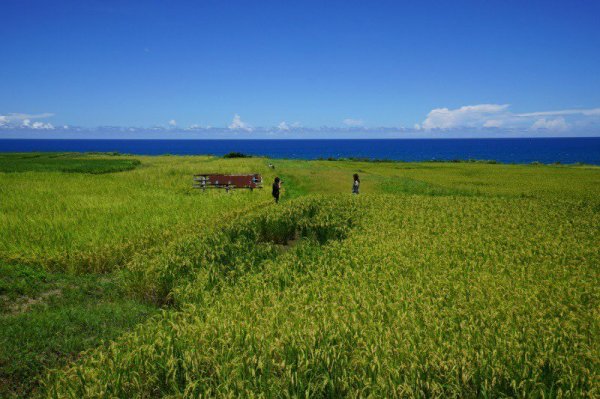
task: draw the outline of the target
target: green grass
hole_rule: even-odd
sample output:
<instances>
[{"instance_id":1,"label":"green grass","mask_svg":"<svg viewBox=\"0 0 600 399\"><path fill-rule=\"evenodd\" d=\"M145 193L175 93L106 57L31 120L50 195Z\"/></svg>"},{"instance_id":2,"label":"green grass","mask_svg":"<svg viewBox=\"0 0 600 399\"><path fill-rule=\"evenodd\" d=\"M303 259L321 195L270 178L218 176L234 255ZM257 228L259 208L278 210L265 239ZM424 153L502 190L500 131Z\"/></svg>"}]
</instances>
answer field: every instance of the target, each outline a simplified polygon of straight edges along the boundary
<instances>
[{"instance_id":1,"label":"green grass","mask_svg":"<svg viewBox=\"0 0 600 399\"><path fill-rule=\"evenodd\" d=\"M140 161L136 159L111 159L103 157L92 158L88 156L83 158L82 154L70 153L25 153L23 154L16 153L12 154L0 154L0 172L59 172L76 173L97 174L110 173L131 170L140 165Z\"/></svg>"},{"instance_id":2,"label":"green grass","mask_svg":"<svg viewBox=\"0 0 600 399\"><path fill-rule=\"evenodd\" d=\"M136 157L77 154L83 159L140 160L141 164L133 170L97 175L51 171L1 174L0 247L1 338L7 349L0 353L0 374L5 390L0 396L34 394L45 397L486 397L597 397L600 393L600 273L600 168L591 166L508 165L480 163L418 163L236 159L205 157ZM191 189L192 173L257 172L264 175L266 190L203 193ZM284 179L282 203L273 205L269 187L275 174ZM361 174L361 196L351 196L352 173Z\"/></svg>"},{"instance_id":3,"label":"green grass","mask_svg":"<svg viewBox=\"0 0 600 399\"><path fill-rule=\"evenodd\" d=\"M114 277L93 275L77 276L49 273L39 268L20 265L0 264L0 349L0 397L24 397L38 390L40 379L48 368L61 367L78 358L81 351L101 345L103 340L114 339L157 311L153 307L128 299L116 284Z\"/></svg>"}]
</instances>

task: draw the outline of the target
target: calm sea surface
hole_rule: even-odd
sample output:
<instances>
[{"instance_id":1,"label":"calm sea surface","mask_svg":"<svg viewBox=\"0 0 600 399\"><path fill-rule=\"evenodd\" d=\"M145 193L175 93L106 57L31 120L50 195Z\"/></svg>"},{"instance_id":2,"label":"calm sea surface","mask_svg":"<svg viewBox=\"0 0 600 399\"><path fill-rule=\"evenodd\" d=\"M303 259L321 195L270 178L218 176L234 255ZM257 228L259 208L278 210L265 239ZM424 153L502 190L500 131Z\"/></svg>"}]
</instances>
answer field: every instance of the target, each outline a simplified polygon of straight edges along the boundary
<instances>
[{"instance_id":1,"label":"calm sea surface","mask_svg":"<svg viewBox=\"0 0 600 399\"><path fill-rule=\"evenodd\" d=\"M309 159L335 157L353 157L410 161L467 159L494 160L505 163L528 163L536 161L543 163L574 163L579 162L600 165L600 138L550 138L488 139L412 139L360 140L74 140L0 139L0 152L67 151L82 152L103 151L145 155L176 154L180 155L205 154L221 155L234 151L277 158L294 158Z\"/></svg>"}]
</instances>

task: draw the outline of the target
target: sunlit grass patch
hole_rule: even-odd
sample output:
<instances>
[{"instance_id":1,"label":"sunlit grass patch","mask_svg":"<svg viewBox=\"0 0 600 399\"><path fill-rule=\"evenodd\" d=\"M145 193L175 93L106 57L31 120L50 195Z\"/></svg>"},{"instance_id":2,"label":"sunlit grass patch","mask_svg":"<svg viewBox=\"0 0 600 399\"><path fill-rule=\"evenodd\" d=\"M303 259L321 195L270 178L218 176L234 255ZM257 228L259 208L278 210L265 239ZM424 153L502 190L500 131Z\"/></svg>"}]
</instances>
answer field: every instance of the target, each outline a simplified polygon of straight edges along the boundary
<instances>
[{"instance_id":1,"label":"sunlit grass patch","mask_svg":"<svg viewBox=\"0 0 600 399\"><path fill-rule=\"evenodd\" d=\"M380 180L381 191L385 193L400 194L414 194L421 195L444 196L449 196L453 195L458 196L471 196L480 194L477 190L473 189L468 190L464 189L459 189L446 187L407 177L397 177L395 178L388 178ZM473 183L473 186L480 185L482 183Z\"/></svg>"}]
</instances>

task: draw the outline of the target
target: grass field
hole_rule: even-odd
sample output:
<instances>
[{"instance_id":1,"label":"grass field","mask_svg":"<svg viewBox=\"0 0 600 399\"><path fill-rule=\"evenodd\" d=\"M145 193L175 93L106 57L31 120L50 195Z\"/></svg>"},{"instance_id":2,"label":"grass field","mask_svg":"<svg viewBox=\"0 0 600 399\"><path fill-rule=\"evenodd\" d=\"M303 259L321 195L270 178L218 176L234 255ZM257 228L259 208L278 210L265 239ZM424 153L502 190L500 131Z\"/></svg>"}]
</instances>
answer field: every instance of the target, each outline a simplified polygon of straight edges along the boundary
<instances>
[{"instance_id":1,"label":"grass field","mask_svg":"<svg viewBox=\"0 0 600 399\"><path fill-rule=\"evenodd\" d=\"M47 397L502 397L598 397L600 386L600 168L591 166L508 165L476 163L400 163L276 160L258 158L228 159L209 157L151 157L96 154L0 154L0 397L29 395ZM269 183L276 174L284 179L282 203L272 204L269 191L202 192L191 189L191 175L202 172L259 172ZM350 195L352 173L361 174L361 195Z\"/></svg>"}]
</instances>

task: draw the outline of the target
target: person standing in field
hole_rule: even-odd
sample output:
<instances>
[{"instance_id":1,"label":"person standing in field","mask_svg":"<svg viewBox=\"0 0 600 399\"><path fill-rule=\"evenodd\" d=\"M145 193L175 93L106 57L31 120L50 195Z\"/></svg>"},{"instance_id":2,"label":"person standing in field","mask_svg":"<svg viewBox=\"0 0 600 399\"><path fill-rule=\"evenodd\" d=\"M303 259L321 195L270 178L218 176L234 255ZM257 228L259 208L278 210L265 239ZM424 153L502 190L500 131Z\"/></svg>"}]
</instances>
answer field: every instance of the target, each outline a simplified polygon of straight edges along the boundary
<instances>
[{"instance_id":1,"label":"person standing in field","mask_svg":"<svg viewBox=\"0 0 600 399\"><path fill-rule=\"evenodd\" d=\"M352 193L355 194L359 194L360 179L358 174L354 174L353 177L353 182Z\"/></svg>"},{"instance_id":2,"label":"person standing in field","mask_svg":"<svg viewBox=\"0 0 600 399\"><path fill-rule=\"evenodd\" d=\"M274 182L272 188L272 196L274 197L275 201L275 203L278 203L280 194L281 185L281 181L279 177L275 177Z\"/></svg>"}]
</instances>

